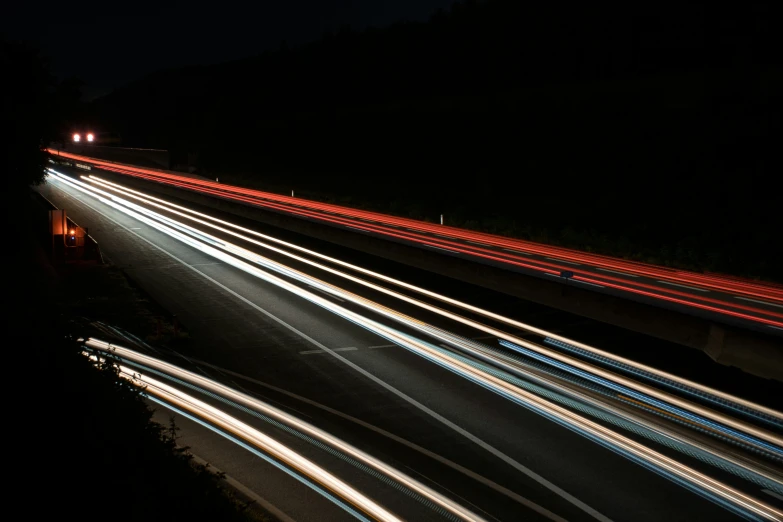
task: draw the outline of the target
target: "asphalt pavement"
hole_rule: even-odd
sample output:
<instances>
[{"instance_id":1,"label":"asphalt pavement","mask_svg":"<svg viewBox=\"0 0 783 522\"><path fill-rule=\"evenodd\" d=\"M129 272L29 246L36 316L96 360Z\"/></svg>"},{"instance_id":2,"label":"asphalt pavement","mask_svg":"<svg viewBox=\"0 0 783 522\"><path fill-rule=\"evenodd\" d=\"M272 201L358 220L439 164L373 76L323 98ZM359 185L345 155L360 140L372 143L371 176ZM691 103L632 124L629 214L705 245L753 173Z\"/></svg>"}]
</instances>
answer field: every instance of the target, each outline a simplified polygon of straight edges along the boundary
<instances>
[{"instance_id":1,"label":"asphalt pavement","mask_svg":"<svg viewBox=\"0 0 783 522\"><path fill-rule=\"evenodd\" d=\"M547 519L518 500L520 496L568 520L733 520L731 513L642 467L492 393L302 299L213 258L64 185L45 184L39 190L81 224L87 225L110 261L123 269L144 291L177 317L193 341L189 353L169 354L174 362L193 364L230 385L234 384L306 417L308 421L349 440L366 451L417 474L436 487L497 520ZM278 480L280 474L259 464L248 454L244 459L232 443L203 437L188 427L188 444L201 456L274 503L285 496L286 487L272 492L267 483ZM311 519L312 511L293 511L290 499L278 501L297 519Z\"/></svg>"}]
</instances>

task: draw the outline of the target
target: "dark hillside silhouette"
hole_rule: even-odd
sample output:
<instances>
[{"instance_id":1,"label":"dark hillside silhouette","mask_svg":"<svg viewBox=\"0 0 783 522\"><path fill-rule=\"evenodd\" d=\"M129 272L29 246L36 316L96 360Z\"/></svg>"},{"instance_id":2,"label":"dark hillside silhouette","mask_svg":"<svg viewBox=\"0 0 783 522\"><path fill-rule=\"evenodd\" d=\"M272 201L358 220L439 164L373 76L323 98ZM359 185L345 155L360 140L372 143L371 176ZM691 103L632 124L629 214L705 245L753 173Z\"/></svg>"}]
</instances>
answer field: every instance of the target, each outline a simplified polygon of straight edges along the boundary
<instances>
[{"instance_id":1,"label":"dark hillside silhouette","mask_svg":"<svg viewBox=\"0 0 783 522\"><path fill-rule=\"evenodd\" d=\"M93 103L94 116L134 145L169 148L176 159L197 152L202 173L283 192L295 187L301 195L435 220L443 212L451 223L661 263L775 278L783 256L777 193L769 188L781 162L776 151L783 87L783 69L774 51L781 42L773 25L771 4L754 2L729 7L691 3L634 3L623 6L569 5L492 0L458 3L424 23L408 23L357 32L346 27L311 44L264 53L256 58L213 66L161 71Z\"/></svg>"}]
</instances>

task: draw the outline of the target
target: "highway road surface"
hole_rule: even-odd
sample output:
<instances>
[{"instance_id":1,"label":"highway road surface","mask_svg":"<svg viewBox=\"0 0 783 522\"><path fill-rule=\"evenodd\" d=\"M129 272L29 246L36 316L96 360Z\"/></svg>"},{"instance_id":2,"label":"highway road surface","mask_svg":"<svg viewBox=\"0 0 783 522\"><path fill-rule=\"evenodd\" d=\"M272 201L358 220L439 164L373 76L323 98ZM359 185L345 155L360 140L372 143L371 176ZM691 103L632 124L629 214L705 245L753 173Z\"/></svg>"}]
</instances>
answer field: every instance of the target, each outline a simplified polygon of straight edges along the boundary
<instances>
[{"instance_id":1,"label":"highway road surface","mask_svg":"<svg viewBox=\"0 0 783 522\"><path fill-rule=\"evenodd\" d=\"M734 520L738 515L775 520L779 512L780 417L779 412L647 369L644 383L611 372L640 369L612 358L613 371L599 368L596 350L579 359L543 347L589 351L593 348L523 324L512 323L464 303L444 303L441 295L421 295L420 289L405 288L405 294L393 295L391 280L368 287L369 274L290 247L274 249L236 237L237 229L197 222L184 211L116 186L50 171L49 182L39 190L78 222L87 224L104 252L162 306L176 314L194 341L188 353L163 352L159 357L198 370L288 411L410 474L480 516L489 520ZM385 500L387 508L418 518L416 508L354 471L342 471L347 480L361 484L365 493ZM254 459L238 460L232 443L210 445L209 459L232 476L247 476ZM263 479L248 485L263 490Z\"/></svg>"},{"instance_id":2,"label":"highway road surface","mask_svg":"<svg viewBox=\"0 0 783 522\"><path fill-rule=\"evenodd\" d=\"M783 336L783 285L747 280L719 274L702 274L641 263L441 225L233 186L173 172L141 168L52 150L53 154L90 164L96 168L145 179L252 205L291 216L315 221L427 249L450 256L456 256L538 277L575 285L588 290L614 295L772 334Z\"/></svg>"}]
</instances>

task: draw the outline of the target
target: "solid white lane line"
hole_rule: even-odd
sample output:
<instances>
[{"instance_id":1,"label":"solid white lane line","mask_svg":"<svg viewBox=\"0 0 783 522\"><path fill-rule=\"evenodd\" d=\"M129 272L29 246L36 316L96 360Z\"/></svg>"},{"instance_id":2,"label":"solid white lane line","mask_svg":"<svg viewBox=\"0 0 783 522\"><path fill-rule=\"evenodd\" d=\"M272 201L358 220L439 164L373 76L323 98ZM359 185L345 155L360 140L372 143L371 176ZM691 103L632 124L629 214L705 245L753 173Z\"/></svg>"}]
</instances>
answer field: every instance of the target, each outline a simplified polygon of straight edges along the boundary
<instances>
[{"instance_id":1,"label":"solid white lane line","mask_svg":"<svg viewBox=\"0 0 783 522\"><path fill-rule=\"evenodd\" d=\"M247 270L253 268L250 266L243 262L230 262L230 264L234 265L243 270L252 272L258 277L264 280L268 280L279 286L281 286L288 289L295 294L300 295L311 301L318 303L322 307L330 309L339 315L346 317L354 315L354 313L342 308L338 311L335 307L340 306L330 303L332 302L316 296L316 294L307 292L310 296L306 296L300 288L286 282L271 274L261 273L256 269ZM414 300L409 299L404 296L385 290L381 287L377 287L374 285L369 285L366 285L395 296L406 301L418 304L418 305L436 312L442 315L453 318L465 324L469 324L481 330L506 339L529 347L536 350L537 346L529 343L529 341L524 341L520 338L510 337L506 334L502 332L475 322L438 309L424 303L420 303ZM720 419L720 421L731 426L735 427L764 438L772 437L769 441L775 441L774 444L778 444L776 438L762 430L760 431L743 423L738 423L731 418L718 414L712 412L685 402L679 405L687 407L696 408L704 414L716 420ZM191 238L183 236L178 232L170 231L166 233L184 242L193 246L198 249L206 252L213 251L211 255L225 260L229 263L228 259L234 259L229 256L227 257L221 252L215 250L205 244L203 249L200 242L196 243ZM666 400L677 402L681 402L680 400L667 394L662 394L656 390L643 385L634 383L630 380L627 384L632 386L636 386L640 389L645 389L648 393L661 398L666 398ZM312 282L307 283L318 287L334 293L339 293L347 299L351 299L349 296L354 294L340 290L330 285L327 288L325 283L323 284ZM557 352L547 351L551 357L559 358L570 359ZM526 330L536 332L539 330L529 326L523 326ZM137 218L144 222L148 222L148 218L138 215ZM299 274L303 280L309 281L313 278L304 276L304 274ZM349 320L355 320L361 318L360 322L363 322L364 318L358 315L357 317ZM779 416L781 415L773 410L770 410L773 416ZM149 221L151 225L158 229L157 224L158 223ZM596 368L592 368L592 371L600 373L603 371ZM753 409L760 409L761 407L757 405L753 405ZM143 208L131 203L135 207L143 211ZM380 325L376 325L373 327L369 327L372 329L381 327ZM571 363L578 365L577 361L571 360ZM287 273L291 272L288 268L283 272ZM110 201L106 201L107 204L114 206ZM101 193L104 192L97 189L93 189ZM590 368L590 365L584 365L586 368ZM63 177L62 181L64 181L68 178ZM343 276L353 280L354 279L347 276ZM506 321L510 324L514 323L511 321ZM712 393L720 393L713 390ZM381 336L388 338L385 334ZM737 400L735 397L730 400ZM119 201L124 201L120 197ZM273 266L272 270L277 270ZM204 233L199 233L200 235L204 235ZM375 310L375 307L369 307ZM565 340L569 342L575 342L573 341ZM356 280L357 282L361 282L360 280ZM343 314L349 314L347 316ZM363 303L364 299L361 300ZM115 198L115 196L110 197ZM463 306L468 307L468 305Z\"/></svg>"},{"instance_id":2,"label":"solid white lane line","mask_svg":"<svg viewBox=\"0 0 783 522\"><path fill-rule=\"evenodd\" d=\"M597 520L604 522L612 522L609 518L605 516L545 478L461 427L372 374L326 347L320 345L334 356L361 374L433 418L492 454L526 476L534 480L543 486L579 508ZM314 339L312 343L318 343Z\"/></svg>"},{"instance_id":3,"label":"solid white lane line","mask_svg":"<svg viewBox=\"0 0 783 522\"><path fill-rule=\"evenodd\" d=\"M535 504L511 490L442 456L397 435L374 425L308 398L298 395L287 390L218 366L196 359L188 358L188 360L200 366L205 366L272 390L332 414L403 445L448 467L512 499L522 505L529 507L555 521L565 522L565 520L553 513Z\"/></svg>"},{"instance_id":4,"label":"solid white lane line","mask_svg":"<svg viewBox=\"0 0 783 522\"><path fill-rule=\"evenodd\" d=\"M702 292L709 292L709 290L690 286L670 282L666 281L658 280L656 282L669 285L676 286L683 288L694 290Z\"/></svg>"},{"instance_id":5,"label":"solid white lane line","mask_svg":"<svg viewBox=\"0 0 783 522\"><path fill-rule=\"evenodd\" d=\"M304 355L314 354L319 353L327 353L323 350L308 350L304 351L300 351L299 354Z\"/></svg>"},{"instance_id":6,"label":"solid white lane line","mask_svg":"<svg viewBox=\"0 0 783 522\"><path fill-rule=\"evenodd\" d=\"M129 232L151 246L186 266L191 270L233 296L322 350L327 352L348 366L385 389L474 443L506 463L510 466L589 514L594 518L603 522L613 522L608 518L550 481L441 415L330 349L318 341L267 311L263 308L197 269L188 265L171 253L135 232ZM128 229L119 222L81 200L84 204L122 228ZM549 511L536 504L534 509L540 513Z\"/></svg>"},{"instance_id":7,"label":"solid white lane line","mask_svg":"<svg viewBox=\"0 0 783 522\"><path fill-rule=\"evenodd\" d=\"M553 261L558 262L564 263L577 266L581 266L581 264L579 263L572 262L554 258L549 257L545 257L545 259Z\"/></svg>"},{"instance_id":8,"label":"solid white lane line","mask_svg":"<svg viewBox=\"0 0 783 522\"><path fill-rule=\"evenodd\" d=\"M302 248L243 228L199 213L147 195L128 189L123 189L121 186L95 178L91 175L89 181L105 185L124 194L132 193L138 195L132 197L144 196L137 198L157 206L161 206L148 200L151 199L165 204L167 209L174 207L192 214L198 215L206 218L259 236L295 249L338 264L370 275L416 291L423 294L432 296L442 301L455 304L462 308L474 311L482 315L498 319L507 324L516 326L526 331L532 332L541 335L545 335L553 337L562 341L574 344L589 351L613 358L639 368L642 368L652 373L671 379L689 386L726 399L733 402L743 404L752 409L763 411L776 418L781 417L780 413L770 409L718 391L658 370L652 367L641 365L630 360L617 357L593 347L563 337L559 334L559 330L553 331L558 333L549 332L515 321L469 305L425 290L359 267L330 258ZM208 224L197 219L190 217L201 223ZM399 299L408 300L398 295ZM235 236L245 239L243 235ZM365 285L374 288L374 285ZM498 335L494 331L492 335ZM424 308L430 309L426 305ZM266 248L270 247L262 245ZM391 293L388 295L395 295ZM57 174L54 170L53 173Z\"/></svg>"},{"instance_id":9,"label":"solid white lane line","mask_svg":"<svg viewBox=\"0 0 783 522\"><path fill-rule=\"evenodd\" d=\"M757 303L759 304L771 306L779 308L783 308L783 305L778 304L749 298L737 296L733 296L734 298L746 301Z\"/></svg>"},{"instance_id":10,"label":"solid white lane line","mask_svg":"<svg viewBox=\"0 0 783 522\"><path fill-rule=\"evenodd\" d=\"M625 276L637 278L640 276L636 275L614 270L602 268L595 268L600 271L612 273Z\"/></svg>"},{"instance_id":11,"label":"solid white lane line","mask_svg":"<svg viewBox=\"0 0 783 522\"><path fill-rule=\"evenodd\" d=\"M431 248L448 252L456 254L458 254L460 253L452 250L451 250L434 246L430 245L425 245L427 246L430 248Z\"/></svg>"},{"instance_id":12,"label":"solid white lane line","mask_svg":"<svg viewBox=\"0 0 783 522\"><path fill-rule=\"evenodd\" d=\"M600 288L605 288L604 286L588 282L579 280L577 279L575 279L573 280L579 283L588 285Z\"/></svg>"}]
</instances>

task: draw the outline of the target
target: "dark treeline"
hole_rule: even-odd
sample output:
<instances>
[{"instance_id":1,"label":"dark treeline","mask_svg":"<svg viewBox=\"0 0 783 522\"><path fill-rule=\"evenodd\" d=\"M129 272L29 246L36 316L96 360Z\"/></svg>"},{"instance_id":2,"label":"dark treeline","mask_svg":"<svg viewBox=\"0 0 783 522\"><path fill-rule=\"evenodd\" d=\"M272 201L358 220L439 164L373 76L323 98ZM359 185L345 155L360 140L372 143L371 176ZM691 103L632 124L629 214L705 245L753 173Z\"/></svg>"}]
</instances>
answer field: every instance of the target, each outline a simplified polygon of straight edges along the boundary
<instances>
[{"instance_id":1,"label":"dark treeline","mask_svg":"<svg viewBox=\"0 0 783 522\"><path fill-rule=\"evenodd\" d=\"M240 502L224 493L220 476L203 466L194 465L190 453L178 446L175 425L168 429L152 421L152 414L140 390L120 377L113 363L98 369L81 354L83 347L75 339L88 330L81 312L93 296L75 293L74 272L53 265L45 252L51 243L45 227L49 221L45 209L31 200L30 186L42 181L47 158L42 148L77 121L80 94L77 80L56 81L40 51L33 46L0 38L0 68L4 75L0 83L2 187L6 249L3 260L5 279L3 289L4 347L15 347L4 352L9 386L23 391L6 409L5 439L12 448L4 463L14 474L8 510L25 519L54 519L75 517L82 521L130 521L147 520L235 521L268 520L251 514Z\"/></svg>"},{"instance_id":2,"label":"dark treeline","mask_svg":"<svg viewBox=\"0 0 783 522\"><path fill-rule=\"evenodd\" d=\"M600 6L491 0L455 4L450 11L436 13L428 23L401 23L384 29L338 30L309 45L266 52L251 60L158 72L93 103L94 118L108 129L120 132L128 145L167 147L181 163L189 152L203 173L283 192L295 187L301 195L434 220L443 212L448 223L678 266L776 278L783 254L778 203L772 176L779 171L776 128L780 120L783 79L771 9L761 2L721 6L682 2Z\"/></svg>"},{"instance_id":3,"label":"dark treeline","mask_svg":"<svg viewBox=\"0 0 783 522\"><path fill-rule=\"evenodd\" d=\"M0 35L0 69L3 73L3 79L0 83L0 112L3 124L0 128L0 154L3 159L3 168L0 172L3 194L7 197L4 206L10 215L19 211L17 203L25 201L30 185L42 181L46 157L42 150L47 143L66 132L82 111L79 102L81 96L79 82L74 77L58 82L50 72L48 61L35 46L6 39Z\"/></svg>"}]
</instances>

